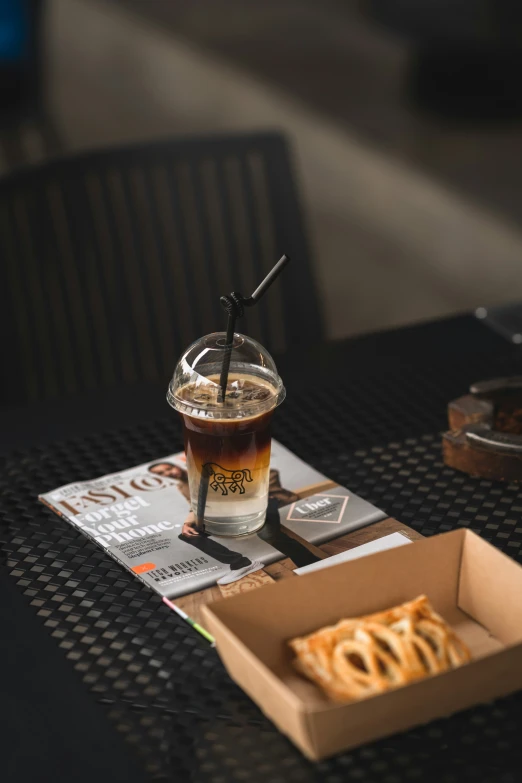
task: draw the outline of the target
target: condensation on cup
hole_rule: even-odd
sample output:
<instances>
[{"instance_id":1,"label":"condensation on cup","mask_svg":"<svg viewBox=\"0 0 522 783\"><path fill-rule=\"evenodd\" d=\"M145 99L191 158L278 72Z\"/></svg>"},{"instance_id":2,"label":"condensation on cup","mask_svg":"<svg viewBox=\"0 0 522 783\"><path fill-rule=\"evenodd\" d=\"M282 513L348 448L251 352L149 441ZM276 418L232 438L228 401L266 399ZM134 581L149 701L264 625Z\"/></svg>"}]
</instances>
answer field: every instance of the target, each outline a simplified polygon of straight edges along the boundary
<instances>
[{"instance_id":1,"label":"condensation on cup","mask_svg":"<svg viewBox=\"0 0 522 783\"><path fill-rule=\"evenodd\" d=\"M256 532L264 524L268 502L269 474L271 444L270 425L275 408L284 400L286 392L272 357L257 341L236 332L231 352L225 401L219 384L225 351L225 332L218 332L203 337L190 345L179 361L168 389L167 400L182 416L192 511L198 519L204 518L205 531L214 535L238 536Z\"/></svg>"}]
</instances>

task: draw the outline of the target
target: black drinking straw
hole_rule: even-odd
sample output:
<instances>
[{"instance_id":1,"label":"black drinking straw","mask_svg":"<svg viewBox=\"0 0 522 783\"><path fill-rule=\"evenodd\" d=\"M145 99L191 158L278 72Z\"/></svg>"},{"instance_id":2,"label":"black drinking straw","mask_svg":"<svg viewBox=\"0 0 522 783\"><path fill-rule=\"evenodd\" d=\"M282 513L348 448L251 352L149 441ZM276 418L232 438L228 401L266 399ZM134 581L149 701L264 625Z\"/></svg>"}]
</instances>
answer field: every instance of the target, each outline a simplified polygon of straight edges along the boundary
<instances>
[{"instance_id":1,"label":"black drinking straw","mask_svg":"<svg viewBox=\"0 0 522 783\"><path fill-rule=\"evenodd\" d=\"M228 318L225 342L225 348L220 378L221 398L221 402L225 403L225 399L234 337L236 320L243 315L245 306L250 307L257 303L263 295L279 275L282 270L288 263L290 259L287 255L283 255L249 298L245 299L240 293L233 292L228 296L221 297L220 302L228 314Z\"/></svg>"},{"instance_id":2,"label":"black drinking straw","mask_svg":"<svg viewBox=\"0 0 522 783\"><path fill-rule=\"evenodd\" d=\"M198 493L198 497L196 519L196 528L200 533L204 532L204 515L208 491L208 487L210 475L206 464L202 466L200 482Z\"/></svg>"},{"instance_id":3,"label":"black drinking straw","mask_svg":"<svg viewBox=\"0 0 522 783\"><path fill-rule=\"evenodd\" d=\"M222 368L220 376L221 400L224 404L228 379L236 320L244 314L244 306L252 306L258 301L278 276L282 270L288 263L290 259L287 255L283 255L249 298L245 299L240 293L233 292L228 296L221 297L220 302L228 314L228 319ZM202 466L198 497L196 519L196 527L200 532L204 532L204 515L208 491L208 487L210 475L206 465Z\"/></svg>"}]
</instances>

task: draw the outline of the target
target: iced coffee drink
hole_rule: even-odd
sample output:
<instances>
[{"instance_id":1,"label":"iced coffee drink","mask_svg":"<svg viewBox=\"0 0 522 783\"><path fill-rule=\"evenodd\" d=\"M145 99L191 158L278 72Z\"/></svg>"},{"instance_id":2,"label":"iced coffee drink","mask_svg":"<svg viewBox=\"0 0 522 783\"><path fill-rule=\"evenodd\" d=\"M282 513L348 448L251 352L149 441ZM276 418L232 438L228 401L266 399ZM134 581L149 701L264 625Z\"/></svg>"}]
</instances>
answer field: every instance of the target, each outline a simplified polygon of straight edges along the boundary
<instances>
[{"instance_id":1,"label":"iced coffee drink","mask_svg":"<svg viewBox=\"0 0 522 783\"><path fill-rule=\"evenodd\" d=\"M168 400L182 415L192 509L197 519L204 518L205 531L219 535L243 535L256 531L263 525L267 508L271 438L270 425L274 410L284 398L285 391L272 359L265 349L252 339L236 333L230 359L230 368L224 400L220 383L220 371L224 348L224 334L218 333L205 337L193 344L179 362L168 391Z\"/></svg>"}]
</instances>

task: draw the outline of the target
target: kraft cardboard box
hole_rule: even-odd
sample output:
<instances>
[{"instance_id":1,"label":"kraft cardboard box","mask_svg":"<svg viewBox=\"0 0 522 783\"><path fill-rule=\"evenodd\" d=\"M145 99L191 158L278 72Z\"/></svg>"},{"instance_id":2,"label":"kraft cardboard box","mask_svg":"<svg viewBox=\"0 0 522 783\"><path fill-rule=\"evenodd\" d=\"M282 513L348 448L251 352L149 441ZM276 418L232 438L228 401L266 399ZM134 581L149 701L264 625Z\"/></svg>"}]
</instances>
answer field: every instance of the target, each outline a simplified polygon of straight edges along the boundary
<instances>
[{"instance_id":1,"label":"kraft cardboard box","mask_svg":"<svg viewBox=\"0 0 522 783\"><path fill-rule=\"evenodd\" d=\"M231 677L248 693L264 712L310 759L317 760L522 688L522 568L471 531L459 530L281 582L211 604L204 611L206 623L216 639L218 651ZM465 666L372 697L343 704L330 701L319 688L296 673L287 640L307 634L341 619L376 612L415 598L423 593L469 647L474 660Z\"/></svg>"}]
</instances>

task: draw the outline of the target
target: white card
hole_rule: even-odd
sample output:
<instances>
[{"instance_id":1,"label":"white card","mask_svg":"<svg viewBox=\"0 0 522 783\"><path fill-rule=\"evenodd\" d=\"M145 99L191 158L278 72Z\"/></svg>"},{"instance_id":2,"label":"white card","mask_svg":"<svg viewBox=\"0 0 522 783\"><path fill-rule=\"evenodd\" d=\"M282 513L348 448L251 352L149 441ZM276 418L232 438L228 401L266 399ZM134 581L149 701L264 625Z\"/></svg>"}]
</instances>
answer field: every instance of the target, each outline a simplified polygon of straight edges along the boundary
<instances>
[{"instance_id":1,"label":"white card","mask_svg":"<svg viewBox=\"0 0 522 783\"><path fill-rule=\"evenodd\" d=\"M412 543L410 539L402 533L396 532L354 548L303 567L295 569L294 573L300 575L332 566L382 551L407 544Z\"/></svg>"}]
</instances>

